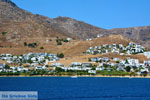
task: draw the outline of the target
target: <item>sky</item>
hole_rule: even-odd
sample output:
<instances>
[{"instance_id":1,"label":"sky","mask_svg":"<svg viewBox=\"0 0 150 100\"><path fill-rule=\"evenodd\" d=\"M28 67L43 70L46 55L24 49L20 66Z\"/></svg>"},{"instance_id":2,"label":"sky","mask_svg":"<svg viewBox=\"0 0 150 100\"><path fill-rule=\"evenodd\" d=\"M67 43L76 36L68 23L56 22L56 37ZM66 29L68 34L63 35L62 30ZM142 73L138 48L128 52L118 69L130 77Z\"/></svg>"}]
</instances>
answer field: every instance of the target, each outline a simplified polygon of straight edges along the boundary
<instances>
[{"instance_id":1,"label":"sky","mask_svg":"<svg viewBox=\"0 0 150 100\"><path fill-rule=\"evenodd\" d=\"M150 25L150 0L11 0L14 2L21 8L33 13L34 14L38 14L46 16L51 18L55 18L59 16L68 17L70 17L80 21L83 21L90 24L103 28L107 29L118 28L122 28L140 26L145 26Z\"/></svg>"}]
</instances>

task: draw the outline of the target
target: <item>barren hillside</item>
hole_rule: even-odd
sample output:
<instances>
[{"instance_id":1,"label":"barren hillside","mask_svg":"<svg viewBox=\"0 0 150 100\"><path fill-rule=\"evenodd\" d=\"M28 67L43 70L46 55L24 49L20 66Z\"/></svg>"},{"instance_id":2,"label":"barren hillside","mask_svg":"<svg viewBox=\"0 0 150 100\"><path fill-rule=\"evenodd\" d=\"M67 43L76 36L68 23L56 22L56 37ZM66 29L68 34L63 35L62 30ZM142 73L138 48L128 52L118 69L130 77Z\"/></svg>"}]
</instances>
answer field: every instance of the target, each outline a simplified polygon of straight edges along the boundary
<instances>
[{"instance_id":1,"label":"barren hillside","mask_svg":"<svg viewBox=\"0 0 150 100\"><path fill-rule=\"evenodd\" d=\"M109 29L109 34L119 34L129 38L137 43L141 44L146 47L149 48L150 48L149 46L150 44L150 26L142 26L144 27L139 27L125 28L118 28L110 30Z\"/></svg>"},{"instance_id":2,"label":"barren hillside","mask_svg":"<svg viewBox=\"0 0 150 100\"><path fill-rule=\"evenodd\" d=\"M0 0L0 53L6 53L19 54L31 52L42 52L55 53L62 52L67 56L71 56L82 55L82 54L89 46L93 46L105 44L121 43L126 45L130 41L134 41L143 45L147 47L149 47L150 41L150 26L138 27L128 28L116 29L108 30L91 25L81 21L78 21L74 19L67 17L58 17L53 19L41 15L35 14L33 14L20 8L10 0ZM75 39L68 43L64 43L60 46L59 47L56 43L56 37L63 38L65 38L70 37ZM25 41L27 43L36 43L37 47L36 48L32 48L25 46L24 45ZM98 35L96 34L100 34L103 36L99 38L94 38ZM88 38L92 38L92 41L84 41ZM44 47L44 49L40 49L40 47Z\"/></svg>"}]
</instances>

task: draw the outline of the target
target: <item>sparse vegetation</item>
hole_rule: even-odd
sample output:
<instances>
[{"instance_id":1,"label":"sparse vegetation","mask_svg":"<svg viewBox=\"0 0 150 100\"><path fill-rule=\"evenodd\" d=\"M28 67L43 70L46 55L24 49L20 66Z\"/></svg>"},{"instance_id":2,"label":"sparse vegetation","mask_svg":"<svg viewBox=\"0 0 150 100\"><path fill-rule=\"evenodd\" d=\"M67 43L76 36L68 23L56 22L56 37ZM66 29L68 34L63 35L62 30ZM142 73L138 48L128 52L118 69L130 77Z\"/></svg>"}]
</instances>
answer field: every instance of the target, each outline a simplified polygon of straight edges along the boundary
<instances>
[{"instance_id":1,"label":"sparse vegetation","mask_svg":"<svg viewBox=\"0 0 150 100\"><path fill-rule=\"evenodd\" d=\"M26 68L27 68L31 67L28 65L23 66Z\"/></svg>"},{"instance_id":2,"label":"sparse vegetation","mask_svg":"<svg viewBox=\"0 0 150 100\"><path fill-rule=\"evenodd\" d=\"M88 58L89 63L91 60L91 58Z\"/></svg>"},{"instance_id":3,"label":"sparse vegetation","mask_svg":"<svg viewBox=\"0 0 150 100\"><path fill-rule=\"evenodd\" d=\"M57 44L58 45L62 45L62 42L70 42L66 39L61 38L61 40L58 36L56 40Z\"/></svg>"},{"instance_id":4,"label":"sparse vegetation","mask_svg":"<svg viewBox=\"0 0 150 100\"><path fill-rule=\"evenodd\" d=\"M106 75L113 76L111 75L117 76L115 75L120 76L130 75L130 73L121 71L109 71L105 70L103 71L97 71L98 74L102 75Z\"/></svg>"},{"instance_id":5,"label":"sparse vegetation","mask_svg":"<svg viewBox=\"0 0 150 100\"><path fill-rule=\"evenodd\" d=\"M63 42L59 41L58 40L57 45L62 45L62 43Z\"/></svg>"},{"instance_id":6,"label":"sparse vegetation","mask_svg":"<svg viewBox=\"0 0 150 100\"><path fill-rule=\"evenodd\" d=\"M66 39L63 39L63 42L70 42Z\"/></svg>"},{"instance_id":7,"label":"sparse vegetation","mask_svg":"<svg viewBox=\"0 0 150 100\"><path fill-rule=\"evenodd\" d=\"M132 67L128 66L124 69L128 72L130 72L131 68Z\"/></svg>"},{"instance_id":8,"label":"sparse vegetation","mask_svg":"<svg viewBox=\"0 0 150 100\"><path fill-rule=\"evenodd\" d=\"M120 63L120 61L116 61L116 63Z\"/></svg>"},{"instance_id":9,"label":"sparse vegetation","mask_svg":"<svg viewBox=\"0 0 150 100\"><path fill-rule=\"evenodd\" d=\"M29 47L34 48L38 46L38 44L34 42L35 43L30 43L24 42L24 46L28 46Z\"/></svg>"},{"instance_id":10,"label":"sparse vegetation","mask_svg":"<svg viewBox=\"0 0 150 100\"><path fill-rule=\"evenodd\" d=\"M33 48L37 47L37 43L30 43L29 42L28 47L32 47Z\"/></svg>"},{"instance_id":11,"label":"sparse vegetation","mask_svg":"<svg viewBox=\"0 0 150 100\"><path fill-rule=\"evenodd\" d=\"M27 46L27 42L24 42L24 46Z\"/></svg>"},{"instance_id":12,"label":"sparse vegetation","mask_svg":"<svg viewBox=\"0 0 150 100\"><path fill-rule=\"evenodd\" d=\"M64 58L64 54L62 53L57 53L57 57L62 58Z\"/></svg>"},{"instance_id":13,"label":"sparse vegetation","mask_svg":"<svg viewBox=\"0 0 150 100\"><path fill-rule=\"evenodd\" d=\"M5 69L10 69L10 66L9 65L5 65Z\"/></svg>"},{"instance_id":14,"label":"sparse vegetation","mask_svg":"<svg viewBox=\"0 0 150 100\"><path fill-rule=\"evenodd\" d=\"M2 32L3 37L5 35L6 35L7 32Z\"/></svg>"},{"instance_id":15,"label":"sparse vegetation","mask_svg":"<svg viewBox=\"0 0 150 100\"><path fill-rule=\"evenodd\" d=\"M26 61L28 62L26 63L30 63L30 64L34 62L30 59Z\"/></svg>"},{"instance_id":16,"label":"sparse vegetation","mask_svg":"<svg viewBox=\"0 0 150 100\"><path fill-rule=\"evenodd\" d=\"M40 49L44 49L44 47L40 47Z\"/></svg>"}]
</instances>

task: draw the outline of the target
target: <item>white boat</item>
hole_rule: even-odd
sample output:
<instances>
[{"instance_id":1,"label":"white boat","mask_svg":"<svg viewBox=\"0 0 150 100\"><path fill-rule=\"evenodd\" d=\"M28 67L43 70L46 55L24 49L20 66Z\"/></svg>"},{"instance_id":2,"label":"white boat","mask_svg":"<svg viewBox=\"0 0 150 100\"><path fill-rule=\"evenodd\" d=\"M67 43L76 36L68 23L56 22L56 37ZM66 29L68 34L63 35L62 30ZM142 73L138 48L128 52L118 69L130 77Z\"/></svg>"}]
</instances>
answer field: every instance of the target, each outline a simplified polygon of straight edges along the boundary
<instances>
[{"instance_id":1,"label":"white boat","mask_svg":"<svg viewBox=\"0 0 150 100\"><path fill-rule=\"evenodd\" d=\"M132 79L134 77L129 77L129 79Z\"/></svg>"},{"instance_id":2,"label":"white boat","mask_svg":"<svg viewBox=\"0 0 150 100\"><path fill-rule=\"evenodd\" d=\"M77 74L76 76L71 76L71 78L77 78Z\"/></svg>"}]
</instances>

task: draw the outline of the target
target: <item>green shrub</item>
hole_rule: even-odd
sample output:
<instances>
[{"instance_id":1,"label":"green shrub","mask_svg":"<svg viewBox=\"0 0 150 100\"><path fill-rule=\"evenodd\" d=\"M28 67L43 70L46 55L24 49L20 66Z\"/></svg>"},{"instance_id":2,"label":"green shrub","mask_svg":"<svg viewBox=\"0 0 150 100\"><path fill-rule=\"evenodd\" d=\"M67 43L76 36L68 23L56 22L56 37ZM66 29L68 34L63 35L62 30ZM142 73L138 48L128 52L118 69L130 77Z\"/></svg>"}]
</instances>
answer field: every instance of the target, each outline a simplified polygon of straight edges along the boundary
<instances>
[{"instance_id":1,"label":"green shrub","mask_svg":"<svg viewBox=\"0 0 150 100\"><path fill-rule=\"evenodd\" d=\"M26 68L31 67L28 65L23 66Z\"/></svg>"},{"instance_id":2,"label":"green shrub","mask_svg":"<svg viewBox=\"0 0 150 100\"><path fill-rule=\"evenodd\" d=\"M5 65L5 69L10 69L10 66L9 65Z\"/></svg>"},{"instance_id":3,"label":"green shrub","mask_svg":"<svg viewBox=\"0 0 150 100\"><path fill-rule=\"evenodd\" d=\"M63 42L70 42L66 39L64 39Z\"/></svg>"},{"instance_id":4,"label":"green shrub","mask_svg":"<svg viewBox=\"0 0 150 100\"><path fill-rule=\"evenodd\" d=\"M57 57L62 58L64 58L64 54L62 53L57 53Z\"/></svg>"},{"instance_id":5,"label":"green shrub","mask_svg":"<svg viewBox=\"0 0 150 100\"><path fill-rule=\"evenodd\" d=\"M34 62L30 59L26 61L28 62L26 63L30 63L30 64Z\"/></svg>"},{"instance_id":6,"label":"green shrub","mask_svg":"<svg viewBox=\"0 0 150 100\"><path fill-rule=\"evenodd\" d=\"M44 49L44 47L40 47L40 49Z\"/></svg>"},{"instance_id":7,"label":"green shrub","mask_svg":"<svg viewBox=\"0 0 150 100\"><path fill-rule=\"evenodd\" d=\"M132 67L128 66L125 68L127 72L130 72L131 68Z\"/></svg>"},{"instance_id":8,"label":"green shrub","mask_svg":"<svg viewBox=\"0 0 150 100\"><path fill-rule=\"evenodd\" d=\"M60 41L56 43L58 44L56 45L62 45L62 42Z\"/></svg>"},{"instance_id":9,"label":"green shrub","mask_svg":"<svg viewBox=\"0 0 150 100\"><path fill-rule=\"evenodd\" d=\"M91 58L88 58L89 63L91 60Z\"/></svg>"},{"instance_id":10,"label":"green shrub","mask_svg":"<svg viewBox=\"0 0 150 100\"><path fill-rule=\"evenodd\" d=\"M120 63L120 61L116 61L116 63Z\"/></svg>"},{"instance_id":11,"label":"green shrub","mask_svg":"<svg viewBox=\"0 0 150 100\"><path fill-rule=\"evenodd\" d=\"M33 48L37 47L37 43L30 43L29 42L28 47L32 47Z\"/></svg>"},{"instance_id":12,"label":"green shrub","mask_svg":"<svg viewBox=\"0 0 150 100\"><path fill-rule=\"evenodd\" d=\"M7 32L2 32L3 37L5 35L6 35Z\"/></svg>"},{"instance_id":13,"label":"green shrub","mask_svg":"<svg viewBox=\"0 0 150 100\"><path fill-rule=\"evenodd\" d=\"M24 42L24 46L27 46L28 45L27 42Z\"/></svg>"}]
</instances>

